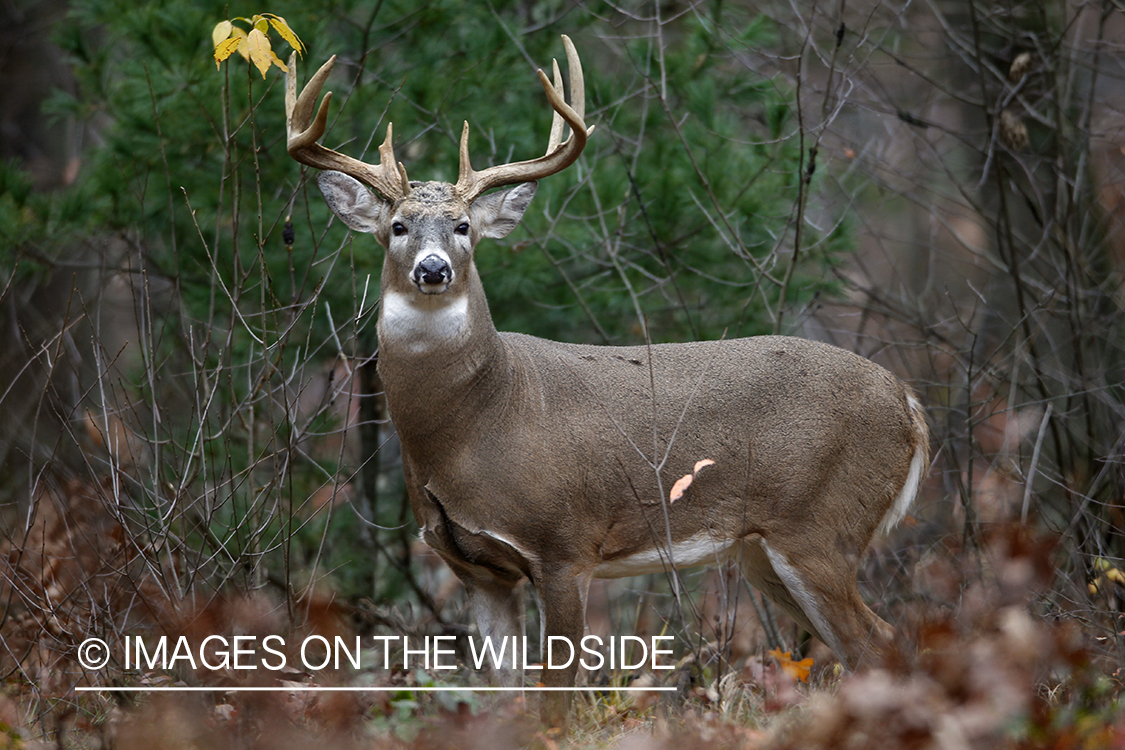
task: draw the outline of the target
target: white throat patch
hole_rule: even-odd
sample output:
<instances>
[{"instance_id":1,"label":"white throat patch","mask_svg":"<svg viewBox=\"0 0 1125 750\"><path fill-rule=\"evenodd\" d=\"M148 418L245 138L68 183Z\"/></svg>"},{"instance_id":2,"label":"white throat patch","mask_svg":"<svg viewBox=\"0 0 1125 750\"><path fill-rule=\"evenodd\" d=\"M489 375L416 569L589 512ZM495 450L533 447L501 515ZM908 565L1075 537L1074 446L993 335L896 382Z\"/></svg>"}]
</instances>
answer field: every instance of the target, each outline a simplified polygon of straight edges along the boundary
<instances>
[{"instance_id":1,"label":"white throat patch","mask_svg":"<svg viewBox=\"0 0 1125 750\"><path fill-rule=\"evenodd\" d=\"M468 330L468 297L463 295L451 299L445 295L410 295L392 291L383 291L378 331L382 343L392 343L413 353L423 353L450 343L464 336Z\"/></svg>"}]
</instances>

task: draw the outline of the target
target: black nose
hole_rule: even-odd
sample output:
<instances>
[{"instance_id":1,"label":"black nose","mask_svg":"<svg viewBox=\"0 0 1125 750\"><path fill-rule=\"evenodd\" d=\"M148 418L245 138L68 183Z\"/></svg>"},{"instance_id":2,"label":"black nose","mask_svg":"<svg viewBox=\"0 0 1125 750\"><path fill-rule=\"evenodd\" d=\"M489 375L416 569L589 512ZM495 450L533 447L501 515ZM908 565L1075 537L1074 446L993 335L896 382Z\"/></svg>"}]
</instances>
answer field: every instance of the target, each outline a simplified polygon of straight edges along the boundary
<instances>
[{"instance_id":1,"label":"black nose","mask_svg":"<svg viewBox=\"0 0 1125 750\"><path fill-rule=\"evenodd\" d=\"M415 283L435 285L448 282L452 275L452 270L447 262L442 258L436 255L431 255L422 260L415 268L413 274Z\"/></svg>"}]
</instances>

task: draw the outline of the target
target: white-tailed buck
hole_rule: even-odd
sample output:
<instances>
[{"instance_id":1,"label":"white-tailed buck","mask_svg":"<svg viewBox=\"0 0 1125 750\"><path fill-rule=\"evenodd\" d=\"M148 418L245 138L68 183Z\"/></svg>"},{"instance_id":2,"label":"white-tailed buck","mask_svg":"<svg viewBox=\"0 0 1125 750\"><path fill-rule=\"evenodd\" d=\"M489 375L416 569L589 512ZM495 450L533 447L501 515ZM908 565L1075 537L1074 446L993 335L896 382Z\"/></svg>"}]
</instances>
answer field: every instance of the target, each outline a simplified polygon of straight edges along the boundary
<instances>
[{"instance_id":1,"label":"white-tailed buck","mask_svg":"<svg viewBox=\"0 0 1125 750\"><path fill-rule=\"evenodd\" d=\"M376 165L365 164L317 144L325 129L329 97L314 107L334 60L327 61L298 98L292 59L287 88L288 151L298 162L324 170L318 181L329 206L351 229L372 233L386 251L382 272L378 368L401 445L409 496L423 537L464 581L481 635L517 635L522 621L516 586L528 578L538 595L544 635L566 636L576 645L583 635L586 593L592 577L624 577L695 565L738 561L748 579L851 666L887 642L892 630L861 601L856 582L859 559L877 530L890 530L910 509L928 464L928 433L922 408L910 389L883 368L838 347L782 336L647 346L607 347L561 343L495 329L472 253L481 238L504 238L519 223L541 180L575 162L587 141L581 63L570 40L563 36L571 75L569 106L556 64L554 85L539 71L555 116L547 152L538 159L475 170L469 164L467 122L462 135L458 182L411 182L394 157L390 125ZM682 498L670 503L667 490L702 459L711 459ZM547 686L572 685L577 662L568 669L541 673Z\"/></svg>"}]
</instances>

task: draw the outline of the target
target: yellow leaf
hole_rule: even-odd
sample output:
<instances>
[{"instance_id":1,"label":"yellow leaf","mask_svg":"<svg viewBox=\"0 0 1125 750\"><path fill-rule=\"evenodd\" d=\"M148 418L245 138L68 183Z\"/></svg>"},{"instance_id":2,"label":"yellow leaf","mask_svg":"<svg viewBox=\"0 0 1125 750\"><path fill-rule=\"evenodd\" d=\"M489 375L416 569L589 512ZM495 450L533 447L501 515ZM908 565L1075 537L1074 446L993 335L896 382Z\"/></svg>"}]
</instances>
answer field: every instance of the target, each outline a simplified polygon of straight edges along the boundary
<instances>
[{"instance_id":1,"label":"yellow leaf","mask_svg":"<svg viewBox=\"0 0 1125 750\"><path fill-rule=\"evenodd\" d=\"M708 459L702 459L696 463L693 470L693 474L698 475L699 471L704 468L715 464L714 460Z\"/></svg>"},{"instance_id":2,"label":"yellow leaf","mask_svg":"<svg viewBox=\"0 0 1125 750\"><path fill-rule=\"evenodd\" d=\"M257 30L264 34L268 34L269 25L267 19L266 19L259 15L255 15L252 20L252 25L254 30Z\"/></svg>"},{"instance_id":3,"label":"yellow leaf","mask_svg":"<svg viewBox=\"0 0 1125 750\"><path fill-rule=\"evenodd\" d=\"M250 58L248 48L248 36L246 32L240 28L235 27L233 31L233 36L239 38L240 42L237 50L244 60L250 61Z\"/></svg>"},{"instance_id":4,"label":"yellow leaf","mask_svg":"<svg viewBox=\"0 0 1125 750\"><path fill-rule=\"evenodd\" d=\"M230 37L233 27L230 21L223 20L214 27L212 33L213 45L217 48L220 43Z\"/></svg>"},{"instance_id":5,"label":"yellow leaf","mask_svg":"<svg viewBox=\"0 0 1125 750\"><path fill-rule=\"evenodd\" d=\"M1119 568L1109 568L1105 574L1107 579L1117 584L1125 586L1125 574Z\"/></svg>"},{"instance_id":6,"label":"yellow leaf","mask_svg":"<svg viewBox=\"0 0 1125 750\"><path fill-rule=\"evenodd\" d=\"M251 62L258 68L264 78L272 63L273 55L270 43L267 36L256 27L248 34L247 43Z\"/></svg>"},{"instance_id":7,"label":"yellow leaf","mask_svg":"<svg viewBox=\"0 0 1125 750\"><path fill-rule=\"evenodd\" d=\"M304 45L296 34L291 29L284 18L271 14L264 14L272 26L279 34L294 50L303 55L304 49Z\"/></svg>"},{"instance_id":8,"label":"yellow leaf","mask_svg":"<svg viewBox=\"0 0 1125 750\"><path fill-rule=\"evenodd\" d=\"M217 67L234 52L235 52L244 41L243 37L233 36L216 44L214 54Z\"/></svg>"},{"instance_id":9,"label":"yellow leaf","mask_svg":"<svg viewBox=\"0 0 1125 750\"><path fill-rule=\"evenodd\" d=\"M670 492L669 499L669 504L673 503L682 498L687 489L690 487L694 479L693 474L687 474L675 482Z\"/></svg>"},{"instance_id":10,"label":"yellow leaf","mask_svg":"<svg viewBox=\"0 0 1125 750\"><path fill-rule=\"evenodd\" d=\"M781 652L780 649L774 649L768 652L778 663L784 672L798 682L807 682L812 667L815 661L811 658L806 658L799 661L793 661L791 657L791 651Z\"/></svg>"},{"instance_id":11,"label":"yellow leaf","mask_svg":"<svg viewBox=\"0 0 1125 750\"><path fill-rule=\"evenodd\" d=\"M287 66L271 49L270 54L272 63L277 67L283 72L288 73L289 71Z\"/></svg>"}]
</instances>

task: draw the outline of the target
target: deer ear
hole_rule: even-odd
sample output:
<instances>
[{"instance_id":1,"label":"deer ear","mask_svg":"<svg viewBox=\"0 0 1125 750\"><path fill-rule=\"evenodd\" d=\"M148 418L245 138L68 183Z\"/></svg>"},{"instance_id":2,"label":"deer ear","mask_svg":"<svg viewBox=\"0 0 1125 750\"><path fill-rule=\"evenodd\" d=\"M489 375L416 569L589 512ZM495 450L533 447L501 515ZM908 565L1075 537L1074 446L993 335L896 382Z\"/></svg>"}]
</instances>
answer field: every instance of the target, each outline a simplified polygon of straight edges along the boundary
<instances>
[{"instance_id":1,"label":"deer ear","mask_svg":"<svg viewBox=\"0 0 1125 750\"><path fill-rule=\"evenodd\" d=\"M356 231L375 233L388 208L387 202L373 193L365 186L354 178L337 171L323 171L318 178L318 184L328 206L347 226Z\"/></svg>"},{"instance_id":2,"label":"deer ear","mask_svg":"<svg viewBox=\"0 0 1125 750\"><path fill-rule=\"evenodd\" d=\"M470 211L474 222L483 237L502 238L508 235L520 222L537 189L537 181L519 184L506 190L496 192L482 196L473 202Z\"/></svg>"}]
</instances>

